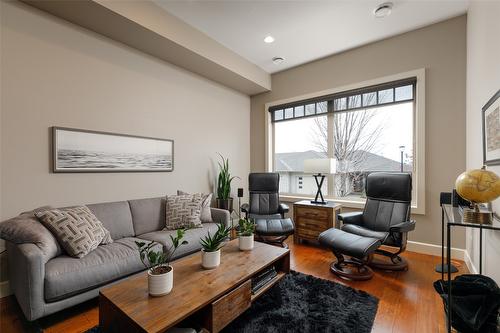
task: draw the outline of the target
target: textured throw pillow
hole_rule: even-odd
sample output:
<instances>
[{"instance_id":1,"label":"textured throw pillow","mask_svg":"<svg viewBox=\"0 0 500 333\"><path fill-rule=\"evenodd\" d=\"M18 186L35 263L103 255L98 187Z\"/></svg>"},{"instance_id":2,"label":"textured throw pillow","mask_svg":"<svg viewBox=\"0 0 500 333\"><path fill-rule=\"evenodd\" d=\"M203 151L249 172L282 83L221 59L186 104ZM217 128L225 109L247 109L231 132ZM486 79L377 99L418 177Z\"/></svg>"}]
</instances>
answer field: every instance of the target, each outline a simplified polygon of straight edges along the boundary
<instances>
[{"instance_id":1,"label":"textured throw pillow","mask_svg":"<svg viewBox=\"0 0 500 333\"><path fill-rule=\"evenodd\" d=\"M109 232L104 227L100 221L96 217L86 206L78 206L69 208L48 210L35 212L35 216L41 221L41 223L51 231L61 245L70 256L81 258L96 248L99 244L112 242Z\"/></svg>"},{"instance_id":2,"label":"textured throw pillow","mask_svg":"<svg viewBox=\"0 0 500 333\"><path fill-rule=\"evenodd\" d=\"M191 195L174 195L166 197L166 225L165 230L173 230L183 228L201 227L201 222L200 218L201 210L201 204L203 200L203 196L200 194L193 194Z\"/></svg>"},{"instance_id":3,"label":"textured throw pillow","mask_svg":"<svg viewBox=\"0 0 500 333\"><path fill-rule=\"evenodd\" d=\"M211 214L211 206L210 208L213 193L209 193L211 194L202 194L203 197L201 205L201 210L200 219L202 223L212 223L213 221ZM189 193L183 192L185 191L178 190L176 195L186 195Z\"/></svg>"}]
</instances>

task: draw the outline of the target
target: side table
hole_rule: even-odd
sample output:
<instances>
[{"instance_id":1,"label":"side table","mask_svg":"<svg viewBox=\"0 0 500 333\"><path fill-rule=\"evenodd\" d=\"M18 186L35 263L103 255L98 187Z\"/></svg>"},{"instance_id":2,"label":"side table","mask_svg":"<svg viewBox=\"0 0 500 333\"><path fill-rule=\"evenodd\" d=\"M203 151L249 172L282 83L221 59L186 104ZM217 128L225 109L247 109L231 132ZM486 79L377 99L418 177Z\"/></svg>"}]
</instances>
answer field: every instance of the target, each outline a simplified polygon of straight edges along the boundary
<instances>
[{"instance_id":1,"label":"side table","mask_svg":"<svg viewBox=\"0 0 500 333\"><path fill-rule=\"evenodd\" d=\"M295 225L294 242L299 243L303 240L312 240L317 241L319 234L324 231L333 227L339 228L339 222L337 219L337 214L341 213L342 205L334 202L330 201L325 204L316 204L312 203L308 200L304 200L293 203L293 213Z\"/></svg>"}]
</instances>

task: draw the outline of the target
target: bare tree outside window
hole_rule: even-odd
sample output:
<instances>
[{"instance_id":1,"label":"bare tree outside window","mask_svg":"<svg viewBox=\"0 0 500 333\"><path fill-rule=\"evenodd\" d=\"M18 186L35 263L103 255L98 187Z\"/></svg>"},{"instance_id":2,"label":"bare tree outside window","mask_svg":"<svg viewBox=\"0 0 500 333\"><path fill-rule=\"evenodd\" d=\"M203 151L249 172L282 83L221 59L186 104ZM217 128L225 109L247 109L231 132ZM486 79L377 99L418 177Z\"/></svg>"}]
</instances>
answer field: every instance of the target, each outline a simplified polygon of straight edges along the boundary
<instances>
[{"instance_id":1,"label":"bare tree outside window","mask_svg":"<svg viewBox=\"0 0 500 333\"><path fill-rule=\"evenodd\" d=\"M334 181L334 194L339 197L344 197L350 194L352 185L363 181L364 173L359 171L363 170L363 165L366 161L367 153L373 151L377 146L383 127L383 122L376 122L377 126L373 126L372 120L375 115L374 110L361 109L361 110L342 112L336 112L333 118L333 157L338 161L337 170ZM319 151L327 154L328 150L328 122L326 118L315 118L316 127L312 138L315 148ZM334 100L334 110L341 110L343 105L341 100ZM351 100L348 102L356 105L361 105L361 101ZM369 100L362 103L365 105L371 105Z\"/></svg>"}]
</instances>

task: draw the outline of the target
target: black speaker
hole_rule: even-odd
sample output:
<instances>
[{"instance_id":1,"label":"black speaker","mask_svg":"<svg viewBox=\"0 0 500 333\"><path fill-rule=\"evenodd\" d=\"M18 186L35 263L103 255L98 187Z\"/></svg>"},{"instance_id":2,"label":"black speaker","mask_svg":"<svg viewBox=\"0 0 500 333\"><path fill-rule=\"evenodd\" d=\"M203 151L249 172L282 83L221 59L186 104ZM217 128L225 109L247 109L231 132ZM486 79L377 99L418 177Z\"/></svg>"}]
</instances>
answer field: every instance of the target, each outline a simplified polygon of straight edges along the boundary
<instances>
[{"instance_id":1,"label":"black speaker","mask_svg":"<svg viewBox=\"0 0 500 333\"><path fill-rule=\"evenodd\" d=\"M237 194L238 198L244 197L243 196L243 188L238 188L237 190Z\"/></svg>"},{"instance_id":2,"label":"black speaker","mask_svg":"<svg viewBox=\"0 0 500 333\"><path fill-rule=\"evenodd\" d=\"M452 202L452 193L448 192L441 192L440 195L440 205L447 204L451 204Z\"/></svg>"},{"instance_id":3,"label":"black speaker","mask_svg":"<svg viewBox=\"0 0 500 333\"><path fill-rule=\"evenodd\" d=\"M452 205L455 207L461 206L464 207L469 207L471 203L467 200L462 197L457 193L455 189L453 189L452 198Z\"/></svg>"}]
</instances>

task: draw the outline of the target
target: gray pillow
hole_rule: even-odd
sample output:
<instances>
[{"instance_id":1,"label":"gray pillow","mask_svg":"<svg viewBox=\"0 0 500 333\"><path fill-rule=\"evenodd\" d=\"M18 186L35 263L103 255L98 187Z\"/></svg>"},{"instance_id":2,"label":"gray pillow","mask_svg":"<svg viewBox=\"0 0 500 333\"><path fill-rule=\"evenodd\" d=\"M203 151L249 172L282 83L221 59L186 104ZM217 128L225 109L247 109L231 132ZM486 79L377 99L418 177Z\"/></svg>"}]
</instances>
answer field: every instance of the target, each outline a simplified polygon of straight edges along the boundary
<instances>
[{"instance_id":1,"label":"gray pillow","mask_svg":"<svg viewBox=\"0 0 500 333\"><path fill-rule=\"evenodd\" d=\"M200 218L201 210L201 204L203 200L202 194L193 194L191 195L187 194L185 195L172 195L166 197L166 225L164 230L173 230L181 228L186 228L201 227L201 222Z\"/></svg>"},{"instance_id":2,"label":"gray pillow","mask_svg":"<svg viewBox=\"0 0 500 333\"><path fill-rule=\"evenodd\" d=\"M98 247L99 244L106 244L112 242L109 232L104 227L100 221L96 217L86 206L78 206L69 208L45 210L35 212L35 216L41 221L41 223L51 231L61 245L70 256L81 258Z\"/></svg>"},{"instance_id":3,"label":"gray pillow","mask_svg":"<svg viewBox=\"0 0 500 333\"><path fill-rule=\"evenodd\" d=\"M211 193L209 194L202 194L203 197L201 206L201 210L200 219L202 223L212 223L213 221L211 214L211 207L210 207L212 199L213 194ZM185 192L180 190L177 190L177 195L184 195L189 194Z\"/></svg>"}]
</instances>

